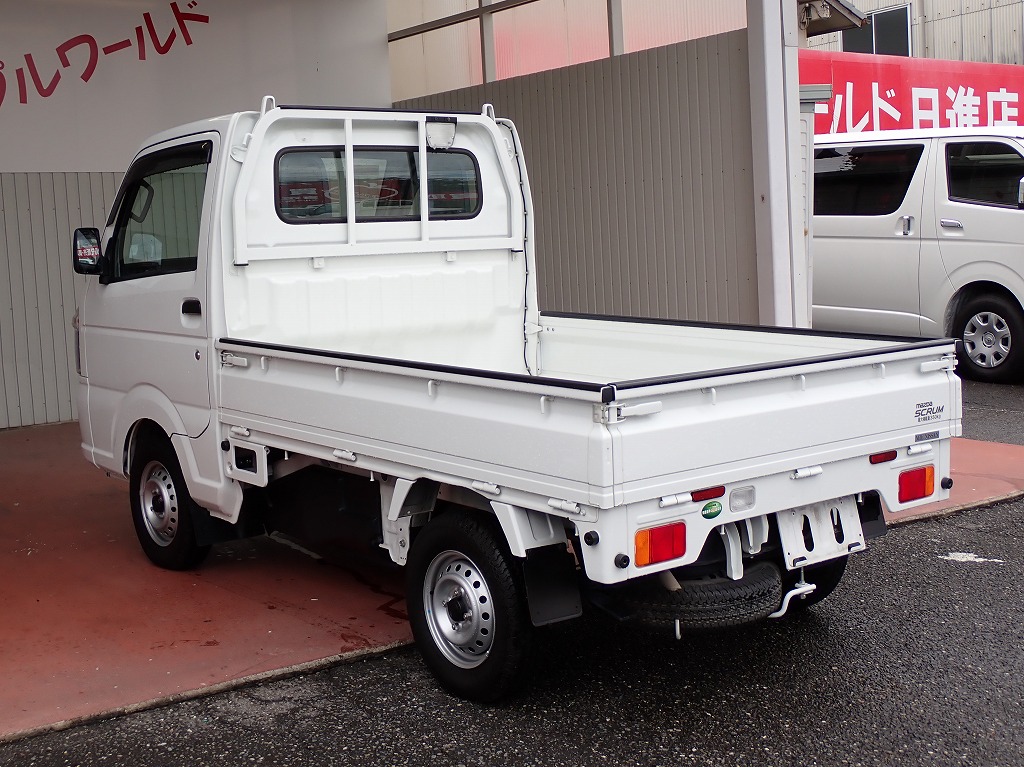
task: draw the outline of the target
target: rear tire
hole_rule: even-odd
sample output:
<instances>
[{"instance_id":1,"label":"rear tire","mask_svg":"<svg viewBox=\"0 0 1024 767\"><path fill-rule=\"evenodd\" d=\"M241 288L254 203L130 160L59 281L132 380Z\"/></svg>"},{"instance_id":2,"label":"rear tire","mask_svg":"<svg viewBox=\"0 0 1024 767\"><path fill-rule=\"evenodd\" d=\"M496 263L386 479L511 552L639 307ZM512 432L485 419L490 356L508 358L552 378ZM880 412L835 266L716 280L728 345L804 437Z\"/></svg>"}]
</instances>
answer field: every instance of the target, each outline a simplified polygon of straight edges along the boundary
<instances>
[{"instance_id":1,"label":"rear tire","mask_svg":"<svg viewBox=\"0 0 1024 767\"><path fill-rule=\"evenodd\" d=\"M407 563L407 603L413 634L426 664L444 688L462 698L483 702L494 702L512 692L523 680L523 667L529 653L533 629L529 616L521 573L503 538L482 512L452 510L434 519L417 535Z\"/></svg>"},{"instance_id":2,"label":"rear tire","mask_svg":"<svg viewBox=\"0 0 1024 767\"><path fill-rule=\"evenodd\" d=\"M970 299L959 309L954 326L954 332L962 344L958 357L958 371L962 376L980 381L994 383L1007 383L1019 381L1024 371L1024 315L1016 302L997 294L985 294Z\"/></svg>"},{"instance_id":3,"label":"rear tire","mask_svg":"<svg viewBox=\"0 0 1024 767\"><path fill-rule=\"evenodd\" d=\"M197 545L194 528L193 515L199 508L190 497L173 447L165 436L148 433L142 435L131 462L130 475L130 495L133 521L137 536L146 555L156 565L169 570L187 570L198 566L209 553L210 547Z\"/></svg>"}]
</instances>

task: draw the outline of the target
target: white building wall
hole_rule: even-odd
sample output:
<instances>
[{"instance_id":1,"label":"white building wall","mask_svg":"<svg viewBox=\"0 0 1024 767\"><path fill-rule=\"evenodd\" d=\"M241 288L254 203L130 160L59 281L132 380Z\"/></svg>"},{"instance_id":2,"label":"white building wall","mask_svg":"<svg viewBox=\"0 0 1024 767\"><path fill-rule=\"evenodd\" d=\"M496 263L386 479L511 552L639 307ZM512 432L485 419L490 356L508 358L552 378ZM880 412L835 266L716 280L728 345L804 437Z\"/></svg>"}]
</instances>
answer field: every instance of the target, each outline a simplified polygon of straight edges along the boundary
<instances>
[{"instance_id":1,"label":"white building wall","mask_svg":"<svg viewBox=\"0 0 1024 767\"><path fill-rule=\"evenodd\" d=\"M278 102L383 107L391 104L385 4L376 0L132 0L34 0L4 3L0 43L0 428L75 419L74 392L77 382L71 321L81 283L71 269L70 232L79 225L102 225L118 179L147 135L185 122L244 109L258 109L262 95L274 94Z\"/></svg>"}]
</instances>

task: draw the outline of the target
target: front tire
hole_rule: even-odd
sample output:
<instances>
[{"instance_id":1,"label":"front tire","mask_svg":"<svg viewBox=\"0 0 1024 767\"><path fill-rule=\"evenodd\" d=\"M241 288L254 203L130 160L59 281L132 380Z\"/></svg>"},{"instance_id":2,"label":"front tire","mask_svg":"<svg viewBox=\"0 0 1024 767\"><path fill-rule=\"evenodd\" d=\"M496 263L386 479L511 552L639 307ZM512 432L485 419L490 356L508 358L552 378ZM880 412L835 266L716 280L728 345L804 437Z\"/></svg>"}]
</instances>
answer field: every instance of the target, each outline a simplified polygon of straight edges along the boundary
<instances>
[{"instance_id":1,"label":"front tire","mask_svg":"<svg viewBox=\"0 0 1024 767\"><path fill-rule=\"evenodd\" d=\"M954 330L962 345L959 354L959 372L965 377L980 381L994 383L1008 383L1020 380L1024 366L1024 316L1016 302L1000 295L990 294L975 297L965 302L957 314Z\"/></svg>"},{"instance_id":2,"label":"front tire","mask_svg":"<svg viewBox=\"0 0 1024 767\"><path fill-rule=\"evenodd\" d=\"M210 547L197 545L194 528L193 515L198 508L188 492L173 446L163 435L146 434L141 437L130 466L130 495L133 521L137 536L146 555L156 565L169 570L187 570L198 566L208 554Z\"/></svg>"},{"instance_id":3,"label":"front tire","mask_svg":"<svg viewBox=\"0 0 1024 767\"><path fill-rule=\"evenodd\" d=\"M520 571L503 538L483 512L452 510L434 519L418 534L407 561L407 603L412 631L425 662L442 686L460 698L491 703L511 693L523 679L523 666L529 653L532 631Z\"/></svg>"}]
</instances>

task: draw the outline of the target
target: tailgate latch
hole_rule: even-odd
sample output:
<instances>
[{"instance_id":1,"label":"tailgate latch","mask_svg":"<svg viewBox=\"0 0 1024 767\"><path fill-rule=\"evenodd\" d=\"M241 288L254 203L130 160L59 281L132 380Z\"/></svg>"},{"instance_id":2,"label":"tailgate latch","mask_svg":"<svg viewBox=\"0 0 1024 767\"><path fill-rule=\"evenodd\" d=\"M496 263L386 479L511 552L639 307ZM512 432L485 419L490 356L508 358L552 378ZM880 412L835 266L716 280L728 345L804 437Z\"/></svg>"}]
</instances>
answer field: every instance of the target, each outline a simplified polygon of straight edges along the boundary
<instances>
[{"instance_id":1,"label":"tailgate latch","mask_svg":"<svg viewBox=\"0 0 1024 767\"><path fill-rule=\"evenodd\" d=\"M606 405L594 405L594 419L595 423L608 424L617 423L629 417L652 415L659 413L664 409L661 401L654 401L629 405L606 404Z\"/></svg>"}]
</instances>

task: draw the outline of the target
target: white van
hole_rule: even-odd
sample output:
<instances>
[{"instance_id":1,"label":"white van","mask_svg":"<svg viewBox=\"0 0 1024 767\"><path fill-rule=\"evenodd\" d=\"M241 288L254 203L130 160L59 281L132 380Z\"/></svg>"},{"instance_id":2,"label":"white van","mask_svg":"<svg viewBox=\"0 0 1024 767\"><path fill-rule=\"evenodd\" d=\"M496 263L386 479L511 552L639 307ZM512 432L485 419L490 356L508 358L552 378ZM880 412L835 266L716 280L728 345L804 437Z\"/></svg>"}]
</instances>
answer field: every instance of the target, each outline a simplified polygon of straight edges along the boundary
<instances>
[{"instance_id":1,"label":"white van","mask_svg":"<svg viewBox=\"0 0 1024 767\"><path fill-rule=\"evenodd\" d=\"M951 336L963 341L958 371L963 375L983 381L1008 382L1024 379L1024 196L1024 128L959 128L824 135L815 138L813 249L813 326L817 329L929 337Z\"/></svg>"}]
</instances>

